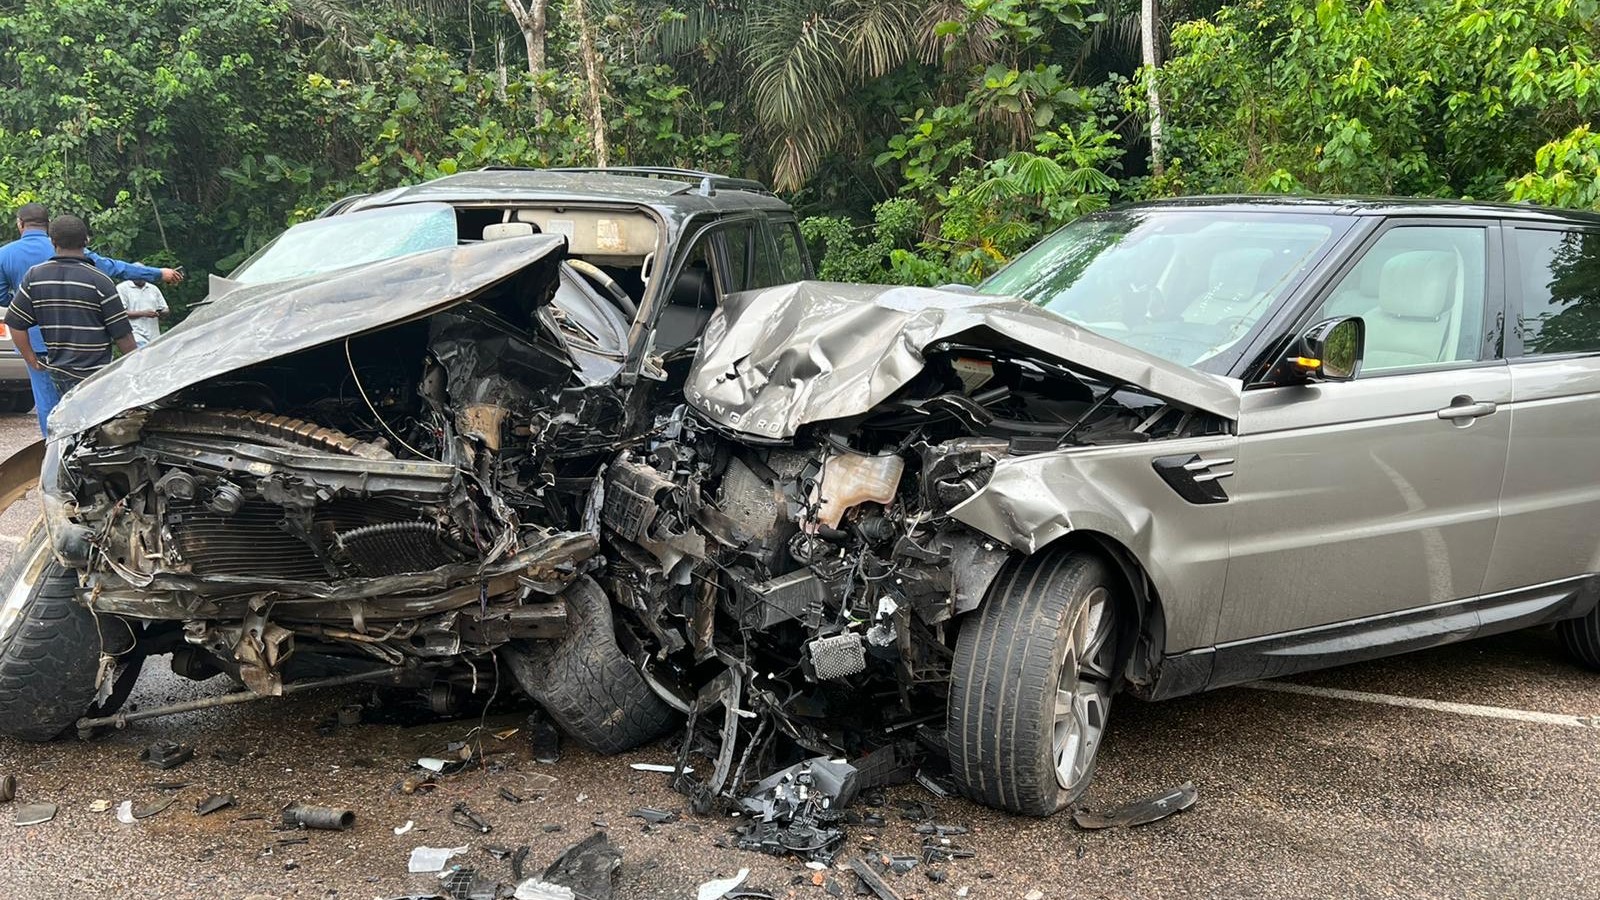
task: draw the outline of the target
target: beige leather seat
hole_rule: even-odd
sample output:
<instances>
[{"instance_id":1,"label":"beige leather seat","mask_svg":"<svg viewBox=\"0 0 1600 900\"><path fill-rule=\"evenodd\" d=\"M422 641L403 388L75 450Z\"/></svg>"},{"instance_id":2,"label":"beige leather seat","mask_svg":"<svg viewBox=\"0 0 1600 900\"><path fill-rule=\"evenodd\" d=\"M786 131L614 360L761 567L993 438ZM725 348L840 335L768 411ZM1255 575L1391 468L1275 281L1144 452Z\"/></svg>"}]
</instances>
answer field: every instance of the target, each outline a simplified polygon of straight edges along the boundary
<instances>
[{"instance_id":1,"label":"beige leather seat","mask_svg":"<svg viewBox=\"0 0 1600 900\"><path fill-rule=\"evenodd\" d=\"M1366 340L1364 368L1371 370L1429 365L1454 359L1460 332L1458 262L1454 252L1438 250L1413 250L1396 254L1383 264L1378 284L1378 306L1366 316Z\"/></svg>"}]
</instances>

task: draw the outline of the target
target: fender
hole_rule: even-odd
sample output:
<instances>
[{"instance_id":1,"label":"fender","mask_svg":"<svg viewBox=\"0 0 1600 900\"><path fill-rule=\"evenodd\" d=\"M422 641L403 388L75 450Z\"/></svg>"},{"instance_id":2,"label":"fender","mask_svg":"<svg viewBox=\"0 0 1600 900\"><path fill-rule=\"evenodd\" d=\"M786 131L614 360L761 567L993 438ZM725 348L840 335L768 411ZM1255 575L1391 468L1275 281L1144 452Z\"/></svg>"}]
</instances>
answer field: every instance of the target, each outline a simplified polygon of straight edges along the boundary
<instances>
[{"instance_id":1,"label":"fender","mask_svg":"<svg viewBox=\"0 0 1600 900\"><path fill-rule=\"evenodd\" d=\"M38 485L46 447L45 440L39 439L0 462L0 511L7 509Z\"/></svg>"}]
</instances>

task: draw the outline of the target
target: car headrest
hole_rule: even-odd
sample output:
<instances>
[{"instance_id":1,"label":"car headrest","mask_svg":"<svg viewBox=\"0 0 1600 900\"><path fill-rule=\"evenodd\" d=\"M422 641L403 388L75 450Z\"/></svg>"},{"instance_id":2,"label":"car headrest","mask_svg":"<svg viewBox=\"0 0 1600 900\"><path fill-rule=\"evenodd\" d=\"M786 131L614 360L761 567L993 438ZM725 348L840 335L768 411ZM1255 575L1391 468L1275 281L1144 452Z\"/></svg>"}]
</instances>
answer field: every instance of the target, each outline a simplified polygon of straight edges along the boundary
<instances>
[{"instance_id":1,"label":"car headrest","mask_svg":"<svg viewBox=\"0 0 1600 900\"><path fill-rule=\"evenodd\" d=\"M1416 250L1398 253L1384 263L1379 280L1378 302L1381 312L1397 318L1434 321L1444 314L1453 300L1457 262L1455 253L1439 250Z\"/></svg>"},{"instance_id":2,"label":"car headrest","mask_svg":"<svg viewBox=\"0 0 1600 900\"><path fill-rule=\"evenodd\" d=\"M530 236L534 234L534 227L531 223L523 222L504 222L486 225L483 230L482 237L483 241L489 241L520 237Z\"/></svg>"},{"instance_id":3,"label":"car headrest","mask_svg":"<svg viewBox=\"0 0 1600 900\"><path fill-rule=\"evenodd\" d=\"M1243 299L1252 296L1259 290L1266 264L1272 257L1271 251L1264 248L1243 248L1220 252L1211 261L1208 285L1220 293Z\"/></svg>"},{"instance_id":4,"label":"car headrest","mask_svg":"<svg viewBox=\"0 0 1600 900\"><path fill-rule=\"evenodd\" d=\"M668 301L671 305L710 308L716 306L708 267L705 262L697 261L688 264L681 270Z\"/></svg>"}]
</instances>

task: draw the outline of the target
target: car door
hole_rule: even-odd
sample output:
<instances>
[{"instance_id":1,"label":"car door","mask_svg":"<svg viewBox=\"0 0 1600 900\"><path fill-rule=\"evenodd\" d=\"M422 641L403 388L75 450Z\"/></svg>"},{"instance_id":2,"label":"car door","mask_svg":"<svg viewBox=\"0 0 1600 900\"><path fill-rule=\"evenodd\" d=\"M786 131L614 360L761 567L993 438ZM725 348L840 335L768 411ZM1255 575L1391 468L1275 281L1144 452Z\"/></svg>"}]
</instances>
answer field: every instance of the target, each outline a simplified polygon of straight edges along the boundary
<instances>
[{"instance_id":1,"label":"car door","mask_svg":"<svg viewBox=\"0 0 1600 900\"><path fill-rule=\"evenodd\" d=\"M1299 327L1339 315L1361 315L1366 323L1365 360L1353 381L1247 390L1238 424L1240 441L1232 493L1234 513L1224 601L1218 628L1217 682L1247 680L1327 664L1344 651L1366 656L1365 647L1467 634L1477 619L1470 613L1451 618L1452 604L1481 592L1494 538L1511 422L1503 407L1511 400L1511 378L1497 351L1498 314L1503 302L1498 226L1491 221L1397 221L1376 231L1300 317Z\"/></svg>"},{"instance_id":2,"label":"car door","mask_svg":"<svg viewBox=\"0 0 1600 900\"><path fill-rule=\"evenodd\" d=\"M1484 611L1500 627L1515 627L1559 612L1586 576L1600 571L1600 454L1594 451L1600 432L1600 230L1508 222L1506 234L1508 320L1507 351L1512 388L1510 451L1502 503L1501 525L1489 563L1485 592L1502 596L1495 609Z\"/></svg>"}]
</instances>

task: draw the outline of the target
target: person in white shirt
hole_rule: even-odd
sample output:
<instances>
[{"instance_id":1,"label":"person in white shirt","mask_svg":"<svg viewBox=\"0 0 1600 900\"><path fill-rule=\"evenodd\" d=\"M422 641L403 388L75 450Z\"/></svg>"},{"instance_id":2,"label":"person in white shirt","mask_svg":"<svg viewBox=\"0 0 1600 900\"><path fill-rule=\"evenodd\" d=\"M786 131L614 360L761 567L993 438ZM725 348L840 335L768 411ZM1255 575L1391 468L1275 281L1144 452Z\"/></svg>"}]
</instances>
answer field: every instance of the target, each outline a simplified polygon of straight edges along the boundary
<instances>
[{"instance_id":1,"label":"person in white shirt","mask_svg":"<svg viewBox=\"0 0 1600 900\"><path fill-rule=\"evenodd\" d=\"M159 317L168 313L168 307L160 289L153 284L141 279L123 280L116 287L131 323L136 346L143 347L156 338L160 332Z\"/></svg>"}]
</instances>

